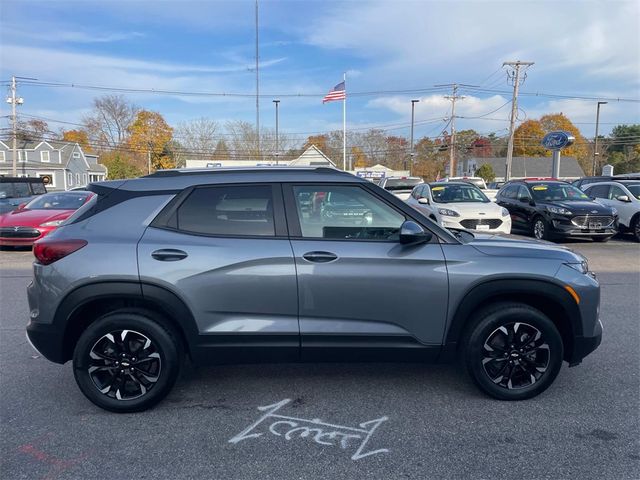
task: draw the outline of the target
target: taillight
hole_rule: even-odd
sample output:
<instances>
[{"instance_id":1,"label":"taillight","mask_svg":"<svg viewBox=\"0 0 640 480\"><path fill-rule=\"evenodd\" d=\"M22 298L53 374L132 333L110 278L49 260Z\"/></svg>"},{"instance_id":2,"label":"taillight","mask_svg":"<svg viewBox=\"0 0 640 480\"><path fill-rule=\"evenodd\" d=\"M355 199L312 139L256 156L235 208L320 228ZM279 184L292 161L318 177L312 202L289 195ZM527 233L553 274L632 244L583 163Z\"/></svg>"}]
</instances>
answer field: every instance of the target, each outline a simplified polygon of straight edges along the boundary
<instances>
[{"instance_id":1,"label":"taillight","mask_svg":"<svg viewBox=\"0 0 640 480\"><path fill-rule=\"evenodd\" d=\"M46 237L34 243L33 252L38 262L43 265L48 265L63 258L87 245L88 241L79 239L62 240L48 239Z\"/></svg>"}]
</instances>

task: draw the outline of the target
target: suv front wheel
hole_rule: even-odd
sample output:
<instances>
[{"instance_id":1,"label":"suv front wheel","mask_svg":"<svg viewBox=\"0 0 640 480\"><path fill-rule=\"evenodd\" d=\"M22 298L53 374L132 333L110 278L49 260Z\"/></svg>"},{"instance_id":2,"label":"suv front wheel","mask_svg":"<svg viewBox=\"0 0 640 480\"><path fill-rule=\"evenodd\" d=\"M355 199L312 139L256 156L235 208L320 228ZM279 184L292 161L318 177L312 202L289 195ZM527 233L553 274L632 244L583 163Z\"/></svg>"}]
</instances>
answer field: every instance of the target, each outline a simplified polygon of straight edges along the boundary
<instances>
[{"instance_id":1,"label":"suv front wheel","mask_svg":"<svg viewBox=\"0 0 640 480\"><path fill-rule=\"evenodd\" d=\"M468 372L476 384L486 393L495 398L505 400L524 400L535 396L547 389L555 379L562 365L563 353L563 345L561 336L553 322L541 312L525 304L513 303L499 303L481 311L466 333L463 344L464 361Z\"/></svg>"},{"instance_id":2,"label":"suv front wheel","mask_svg":"<svg viewBox=\"0 0 640 480\"><path fill-rule=\"evenodd\" d=\"M182 356L180 347L171 331L153 319L153 313L139 310L118 310L104 315L91 324L82 334L75 348L73 358L74 376L79 387L85 396L97 406L111 411L124 413L146 410L162 400L172 388L178 376Z\"/></svg>"}]
</instances>

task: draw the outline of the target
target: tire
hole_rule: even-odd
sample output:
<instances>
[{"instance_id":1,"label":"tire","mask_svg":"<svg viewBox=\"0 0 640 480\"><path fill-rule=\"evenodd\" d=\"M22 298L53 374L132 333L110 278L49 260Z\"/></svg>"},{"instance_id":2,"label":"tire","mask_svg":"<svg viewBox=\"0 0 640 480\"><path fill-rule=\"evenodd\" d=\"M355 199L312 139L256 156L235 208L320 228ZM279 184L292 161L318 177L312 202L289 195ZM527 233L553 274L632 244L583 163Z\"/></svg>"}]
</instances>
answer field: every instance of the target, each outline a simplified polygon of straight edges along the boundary
<instances>
[{"instance_id":1,"label":"tire","mask_svg":"<svg viewBox=\"0 0 640 480\"><path fill-rule=\"evenodd\" d=\"M592 240L595 242L601 243L605 243L609 241L612 237L610 236L604 237L598 236L600 237L592 237Z\"/></svg>"},{"instance_id":2,"label":"tire","mask_svg":"<svg viewBox=\"0 0 640 480\"><path fill-rule=\"evenodd\" d=\"M630 230L636 242L640 242L640 215L636 215L635 219L634 220L630 226Z\"/></svg>"},{"instance_id":3,"label":"tire","mask_svg":"<svg viewBox=\"0 0 640 480\"><path fill-rule=\"evenodd\" d=\"M182 358L182 349L177 336L166 323L154 313L143 310L132 310L126 309L108 313L95 320L81 335L75 348L73 358L73 370L76 381L83 394L96 405L106 410L119 413L136 412L148 409L162 400L172 388L179 374Z\"/></svg>"},{"instance_id":4,"label":"tire","mask_svg":"<svg viewBox=\"0 0 640 480\"><path fill-rule=\"evenodd\" d=\"M540 216L536 216L533 220L531 228L531 235L535 238L539 240L549 240L549 227L548 222L544 218Z\"/></svg>"},{"instance_id":5,"label":"tire","mask_svg":"<svg viewBox=\"0 0 640 480\"><path fill-rule=\"evenodd\" d=\"M462 343L463 349L461 353L467 372L475 383L483 392L496 399L513 401L529 399L543 392L553 383L561 368L563 357L563 344L561 336L553 322L541 312L525 304L504 302L494 304L479 312L466 331ZM515 348L509 348L512 340ZM530 354L526 355L528 345Z\"/></svg>"}]
</instances>

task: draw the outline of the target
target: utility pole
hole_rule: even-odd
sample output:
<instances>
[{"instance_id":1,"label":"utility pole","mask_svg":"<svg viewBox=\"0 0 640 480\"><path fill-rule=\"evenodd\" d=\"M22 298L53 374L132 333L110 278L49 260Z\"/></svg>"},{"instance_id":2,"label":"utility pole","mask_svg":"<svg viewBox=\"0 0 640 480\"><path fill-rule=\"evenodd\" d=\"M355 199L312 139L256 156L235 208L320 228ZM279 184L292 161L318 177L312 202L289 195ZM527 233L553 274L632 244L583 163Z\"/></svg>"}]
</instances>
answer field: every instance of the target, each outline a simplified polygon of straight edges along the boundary
<instances>
[{"instance_id":1,"label":"utility pole","mask_svg":"<svg viewBox=\"0 0 640 480\"><path fill-rule=\"evenodd\" d=\"M272 100L275 105L275 121L276 119L275 128L275 138L276 142L275 151L276 165L278 165L279 155L279 106L280 100Z\"/></svg>"},{"instance_id":2,"label":"utility pole","mask_svg":"<svg viewBox=\"0 0 640 480\"><path fill-rule=\"evenodd\" d=\"M414 122L415 104L419 102L419 99L412 99L411 102L411 121L410 144L410 157L409 174L411 175L413 171L414 157Z\"/></svg>"},{"instance_id":3,"label":"utility pole","mask_svg":"<svg viewBox=\"0 0 640 480\"><path fill-rule=\"evenodd\" d=\"M259 19L258 0L256 0L255 5L255 60L256 82L256 123L257 145L257 149L258 157L260 160L260 125L259 102L259 23Z\"/></svg>"},{"instance_id":4,"label":"utility pole","mask_svg":"<svg viewBox=\"0 0 640 480\"><path fill-rule=\"evenodd\" d=\"M471 85L452 83L454 84L434 85L437 87L452 87L453 90L451 95L444 96L445 99L451 100L452 106L450 120L451 129L449 159L449 176L451 177L456 176L456 169L455 146L456 137L455 124L455 108L456 100L460 99L461 100L466 97L457 95L458 89L461 86L475 87Z\"/></svg>"},{"instance_id":5,"label":"utility pole","mask_svg":"<svg viewBox=\"0 0 640 480\"><path fill-rule=\"evenodd\" d=\"M597 101L597 107L596 124L595 128L594 149L593 157L592 176L596 176L597 159L598 151L598 136L599 126L600 106L609 103L605 101Z\"/></svg>"},{"instance_id":6,"label":"utility pole","mask_svg":"<svg viewBox=\"0 0 640 480\"><path fill-rule=\"evenodd\" d=\"M511 66L514 70L509 76L514 79L513 83L514 89L513 88L512 105L510 120L509 137L507 151L507 155L505 167L505 181L509 181L511 174L514 140L515 122L517 115L517 101L520 82L520 68L523 67L527 68L535 63L533 62L524 62L517 60L519 61L513 61L503 62L503 66Z\"/></svg>"},{"instance_id":7,"label":"utility pole","mask_svg":"<svg viewBox=\"0 0 640 480\"><path fill-rule=\"evenodd\" d=\"M11 81L11 95L7 97L6 102L11 104L12 108L11 121L12 119L12 153L13 157L12 168L12 175L17 177L17 114L16 109L17 105L21 105L25 102L22 97L17 97L17 79L32 80L38 80L30 77L18 77L14 75ZM24 166L23 168L23 175L24 173Z\"/></svg>"}]
</instances>

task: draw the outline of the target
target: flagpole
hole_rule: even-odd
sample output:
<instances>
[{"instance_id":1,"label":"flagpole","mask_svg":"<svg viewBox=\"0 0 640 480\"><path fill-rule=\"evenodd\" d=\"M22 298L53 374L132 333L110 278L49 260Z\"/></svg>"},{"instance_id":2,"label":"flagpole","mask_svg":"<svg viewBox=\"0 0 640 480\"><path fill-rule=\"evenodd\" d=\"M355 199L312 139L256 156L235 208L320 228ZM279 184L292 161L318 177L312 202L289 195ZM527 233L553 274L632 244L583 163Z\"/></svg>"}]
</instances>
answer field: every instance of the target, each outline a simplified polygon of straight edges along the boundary
<instances>
[{"instance_id":1,"label":"flagpole","mask_svg":"<svg viewBox=\"0 0 640 480\"><path fill-rule=\"evenodd\" d=\"M343 73L343 79L345 92L345 96L343 100L343 170L347 171L346 170L346 72Z\"/></svg>"}]
</instances>

